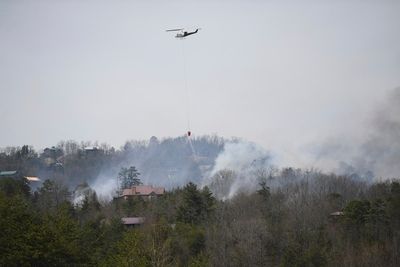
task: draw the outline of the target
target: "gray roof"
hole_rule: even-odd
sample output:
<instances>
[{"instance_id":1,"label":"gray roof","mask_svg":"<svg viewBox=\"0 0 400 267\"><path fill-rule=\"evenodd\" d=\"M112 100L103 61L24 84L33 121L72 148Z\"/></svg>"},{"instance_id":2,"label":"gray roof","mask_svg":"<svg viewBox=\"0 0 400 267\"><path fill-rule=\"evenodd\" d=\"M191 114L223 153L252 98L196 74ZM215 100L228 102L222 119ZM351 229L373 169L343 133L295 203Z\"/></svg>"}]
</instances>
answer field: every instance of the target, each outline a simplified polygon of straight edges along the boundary
<instances>
[{"instance_id":1,"label":"gray roof","mask_svg":"<svg viewBox=\"0 0 400 267\"><path fill-rule=\"evenodd\" d=\"M144 222L144 217L124 217L126 218L121 218L123 224L128 225L136 225L143 224Z\"/></svg>"},{"instance_id":2,"label":"gray roof","mask_svg":"<svg viewBox=\"0 0 400 267\"><path fill-rule=\"evenodd\" d=\"M0 176L13 176L17 174L17 171L0 171Z\"/></svg>"},{"instance_id":3,"label":"gray roof","mask_svg":"<svg viewBox=\"0 0 400 267\"><path fill-rule=\"evenodd\" d=\"M334 216L343 216L344 214L344 212L340 211L335 211L337 212L333 212L329 215Z\"/></svg>"}]
</instances>

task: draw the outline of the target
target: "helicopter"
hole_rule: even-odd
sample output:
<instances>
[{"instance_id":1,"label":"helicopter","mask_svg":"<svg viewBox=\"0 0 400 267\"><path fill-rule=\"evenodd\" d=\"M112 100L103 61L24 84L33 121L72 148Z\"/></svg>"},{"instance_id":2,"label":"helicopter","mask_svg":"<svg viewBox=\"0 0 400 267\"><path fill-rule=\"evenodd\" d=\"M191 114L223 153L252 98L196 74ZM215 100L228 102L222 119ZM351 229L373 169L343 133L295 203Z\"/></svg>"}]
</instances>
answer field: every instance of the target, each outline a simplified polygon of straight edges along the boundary
<instances>
[{"instance_id":1,"label":"helicopter","mask_svg":"<svg viewBox=\"0 0 400 267\"><path fill-rule=\"evenodd\" d=\"M169 29L165 31L168 32L178 32L175 37L176 38L183 40L188 36L191 35L198 33L199 30L201 30L201 28L198 28L194 31L188 32L190 31L185 31L184 28L177 28L173 29ZM193 153L194 154L195 154L194 149L191 143L189 138L191 137L192 133L190 130L189 121L189 114L188 116L188 130L186 134L187 138L188 137ZM184 63L185 61L184 49L182 45L183 51ZM188 90L187 85L185 82L186 90ZM186 69L185 71L185 76L186 74ZM184 65L185 67L185 62Z\"/></svg>"},{"instance_id":2,"label":"helicopter","mask_svg":"<svg viewBox=\"0 0 400 267\"><path fill-rule=\"evenodd\" d=\"M172 29L166 30L167 32L178 31L180 32L176 34L175 38L179 38L182 39L190 35L195 34L201 29L199 28L198 28L194 31L190 32L186 31L184 31L184 28L181 28L177 29Z\"/></svg>"}]
</instances>

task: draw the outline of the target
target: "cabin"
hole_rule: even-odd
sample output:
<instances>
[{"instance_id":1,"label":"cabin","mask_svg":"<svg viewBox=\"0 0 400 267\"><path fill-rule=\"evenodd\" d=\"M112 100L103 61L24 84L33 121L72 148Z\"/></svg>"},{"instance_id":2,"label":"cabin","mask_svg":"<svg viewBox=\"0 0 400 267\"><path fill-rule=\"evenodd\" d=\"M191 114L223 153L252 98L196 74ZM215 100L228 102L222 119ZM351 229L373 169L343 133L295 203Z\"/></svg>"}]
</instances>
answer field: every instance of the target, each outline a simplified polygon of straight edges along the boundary
<instances>
[{"instance_id":1,"label":"cabin","mask_svg":"<svg viewBox=\"0 0 400 267\"><path fill-rule=\"evenodd\" d=\"M41 181L39 177L35 176L25 176L26 179L30 182L40 182Z\"/></svg>"},{"instance_id":2,"label":"cabin","mask_svg":"<svg viewBox=\"0 0 400 267\"><path fill-rule=\"evenodd\" d=\"M132 228L137 227L143 224L145 220L145 218L143 217L123 217L125 218L121 218L122 224L129 228Z\"/></svg>"},{"instance_id":3,"label":"cabin","mask_svg":"<svg viewBox=\"0 0 400 267\"><path fill-rule=\"evenodd\" d=\"M14 170L12 171L0 171L0 178L16 178L20 177L20 175L18 171Z\"/></svg>"},{"instance_id":4,"label":"cabin","mask_svg":"<svg viewBox=\"0 0 400 267\"><path fill-rule=\"evenodd\" d=\"M141 185L139 186L134 186L130 188L124 189L120 197L124 199L139 197L148 200L164 195L165 191L165 187L157 187Z\"/></svg>"},{"instance_id":5,"label":"cabin","mask_svg":"<svg viewBox=\"0 0 400 267\"><path fill-rule=\"evenodd\" d=\"M340 211L338 211L330 213L330 216L333 217L339 217L344 215L344 212Z\"/></svg>"},{"instance_id":6,"label":"cabin","mask_svg":"<svg viewBox=\"0 0 400 267\"><path fill-rule=\"evenodd\" d=\"M338 222L343 218L344 214L344 212L342 211L336 211L329 214L329 221L334 224Z\"/></svg>"}]
</instances>

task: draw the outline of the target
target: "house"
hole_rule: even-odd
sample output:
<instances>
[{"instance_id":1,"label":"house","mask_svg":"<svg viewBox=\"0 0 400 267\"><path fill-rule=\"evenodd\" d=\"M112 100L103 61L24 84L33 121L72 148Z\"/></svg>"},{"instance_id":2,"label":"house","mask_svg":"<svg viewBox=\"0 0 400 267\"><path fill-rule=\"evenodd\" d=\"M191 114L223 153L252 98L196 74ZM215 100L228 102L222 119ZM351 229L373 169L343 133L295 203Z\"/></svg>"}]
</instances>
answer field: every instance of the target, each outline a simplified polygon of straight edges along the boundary
<instances>
[{"instance_id":1,"label":"house","mask_svg":"<svg viewBox=\"0 0 400 267\"><path fill-rule=\"evenodd\" d=\"M96 155L100 152L102 152L102 150L95 146L90 146L92 147L85 147L84 150L85 155Z\"/></svg>"},{"instance_id":2,"label":"house","mask_svg":"<svg viewBox=\"0 0 400 267\"><path fill-rule=\"evenodd\" d=\"M330 213L330 216L333 217L339 217L344 215L344 212L340 211L338 211Z\"/></svg>"},{"instance_id":3,"label":"house","mask_svg":"<svg viewBox=\"0 0 400 267\"><path fill-rule=\"evenodd\" d=\"M23 177L27 179L32 190L36 190L38 188L42 185L42 181L39 177L35 176L25 176Z\"/></svg>"},{"instance_id":4,"label":"house","mask_svg":"<svg viewBox=\"0 0 400 267\"><path fill-rule=\"evenodd\" d=\"M125 218L121 218L122 224L123 224L128 227L137 227L143 224L145 220L145 218L143 217L123 217Z\"/></svg>"},{"instance_id":5,"label":"house","mask_svg":"<svg viewBox=\"0 0 400 267\"><path fill-rule=\"evenodd\" d=\"M96 152L100 150L98 147L94 146L89 146L91 147L85 147L84 150L86 153Z\"/></svg>"},{"instance_id":6,"label":"house","mask_svg":"<svg viewBox=\"0 0 400 267\"><path fill-rule=\"evenodd\" d=\"M329 221L334 224L338 222L343 218L344 214L344 212L342 211L335 211L337 212L333 212L329 214Z\"/></svg>"},{"instance_id":7,"label":"house","mask_svg":"<svg viewBox=\"0 0 400 267\"><path fill-rule=\"evenodd\" d=\"M18 171L14 170L12 171L0 171L0 178L18 178L19 176L19 175Z\"/></svg>"},{"instance_id":8,"label":"house","mask_svg":"<svg viewBox=\"0 0 400 267\"><path fill-rule=\"evenodd\" d=\"M30 182L40 182L41 181L39 177L35 176L25 176L26 179Z\"/></svg>"},{"instance_id":9,"label":"house","mask_svg":"<svg viewBox=\"0 0 400 267\"><path fill-rule=\"evenodd\" d=\"M63 150L61 148L57 148L53 146L54 147L49 148L45 148L43 151L43 152L40 157L43 159L47 159L47 161L50 161L50 159L56 160L58 158L62 156L63 156Z\"/></svg>"},{"instance_id":10,"label":"house","mask_svg":"<svg viewBox=\"0 0 400 267\"><path fill-rule=\"evenodd\" d=\"M121 196L122 198L127 199L131 197L141 197L145 199L150 199L155 198L164 194L165 193L165 189L164 187L160 187L146 186L142 185L140 186L134 186L130 188L126 189L123 190Z\"/></svg>"}]
</instances>

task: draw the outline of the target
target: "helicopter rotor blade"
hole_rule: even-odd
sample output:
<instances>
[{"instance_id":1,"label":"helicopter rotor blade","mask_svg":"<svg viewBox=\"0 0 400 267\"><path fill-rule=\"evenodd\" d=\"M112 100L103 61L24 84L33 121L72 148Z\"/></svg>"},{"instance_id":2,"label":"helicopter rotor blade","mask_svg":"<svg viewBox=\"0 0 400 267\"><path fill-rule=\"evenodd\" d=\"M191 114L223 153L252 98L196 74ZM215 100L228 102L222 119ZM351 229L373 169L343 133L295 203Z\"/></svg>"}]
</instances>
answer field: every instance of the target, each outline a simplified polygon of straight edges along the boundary
<instances>
[{"instance_id":1,"label":"helicopter rotor blade","mask_svg":"<svg viewBox=\"0 0 400 267\"><path fill-rule=\"evenodd\" d=\"M167 32L176 31L180 31L184 29L185 28L182 28L178 29L171 29L165 31Z\"/></svg>"}]
</instances>

